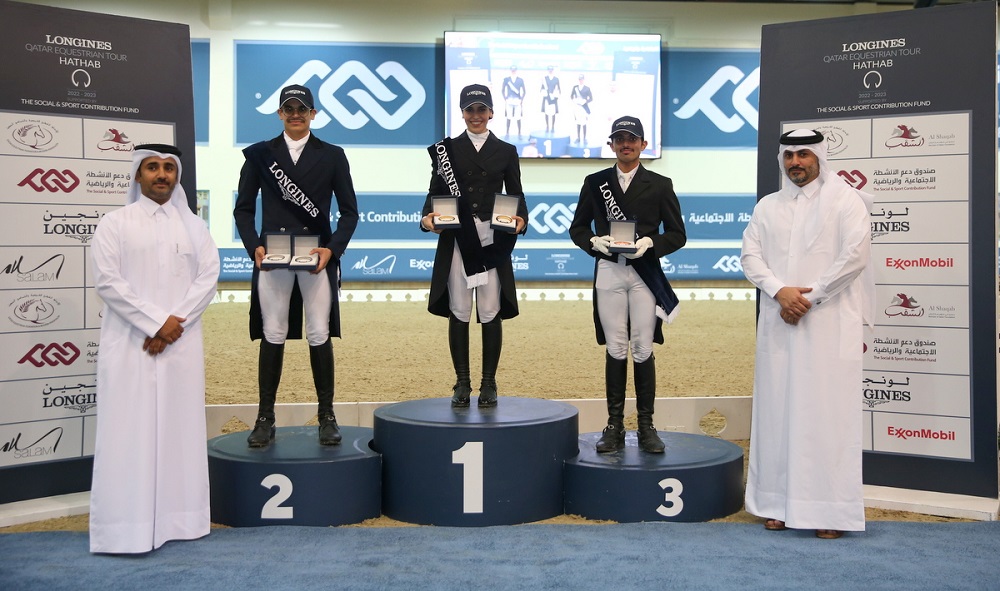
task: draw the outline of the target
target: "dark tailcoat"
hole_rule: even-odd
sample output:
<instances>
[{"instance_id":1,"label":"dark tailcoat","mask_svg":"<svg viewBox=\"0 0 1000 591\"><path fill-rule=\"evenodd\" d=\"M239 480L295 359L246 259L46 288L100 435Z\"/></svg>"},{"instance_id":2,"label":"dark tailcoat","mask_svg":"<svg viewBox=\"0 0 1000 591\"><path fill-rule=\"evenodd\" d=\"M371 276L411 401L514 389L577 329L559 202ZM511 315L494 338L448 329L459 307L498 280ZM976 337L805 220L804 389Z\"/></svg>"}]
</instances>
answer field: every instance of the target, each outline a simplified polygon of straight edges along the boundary
<instances>
[{"instance_id":1,"label":"dark tailcoat","mask_svg":"<svg viewBox=\"0 0 1000 591\"><path fill-rule=\"evenodd\" d=\"M348 161L342 148L322 141L311 133L297 162L293 164L283 134L271 140L250 146L247 150L264 147L270 151L270 155L319 209L318 219L330 220L334 198L339 216L336 225L336 231L332 231L329 223L321 224L320 245L333 251L326 269L333 295L330 313L330 336L340 337L340 326L338 301L340 260L358 223L358 207ZM294 206L283 199L282 194L268 183L261 183L259 168L247 160L241 171L234 213L235 222L245 248L252 260L257 247L264 245L263 235L269 233L285 233L301 235L316 234L315 230L307 227L295 213ZM250 318L250 334L252 339L263 338L263 328L257 284L259 269L255 268L253 273ZM296 339L302 338L302 299L297 286L293 291L289 315L289 338ZM261 234L257 232L255 224L257 191L261 192L262 215Z\"/></svg>"}]
</instances>

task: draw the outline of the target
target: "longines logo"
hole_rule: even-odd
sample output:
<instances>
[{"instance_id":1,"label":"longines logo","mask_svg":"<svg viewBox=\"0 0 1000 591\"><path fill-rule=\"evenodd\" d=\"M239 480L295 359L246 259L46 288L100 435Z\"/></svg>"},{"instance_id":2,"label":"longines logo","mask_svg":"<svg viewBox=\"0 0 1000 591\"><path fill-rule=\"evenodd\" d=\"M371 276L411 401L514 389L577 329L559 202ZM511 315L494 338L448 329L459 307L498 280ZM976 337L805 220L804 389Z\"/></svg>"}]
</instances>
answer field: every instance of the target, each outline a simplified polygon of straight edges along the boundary
<instances>
[{"instance_id":1,"label":"longines logo","mask_svg":"<svg viewBox=\"0 0 1000 591\"><path fill-rule=\"evenodd\" d=\"M125 133L113 128L109 128L105 133L101 141L98 142L97 147L99 150L106 151L130 152L134 150L134 143L127 137Z\"/></svg>"},{"instance_id":2,"label":"longines logo","mask_svg":"<svg viewBox=\"0 0 1000 591\"><path fill-rule=\"evenodd\" d=\"M758 125L758 111L746 99L760 87L760 68L756 68L749 74L745 74L737 67L727 64L718 70L673 114L680 119L689 119L698 113L702 113L720 130L727 133L734 133L748 123L755 130ZM727 116L714 101L717 94L728 84L737 85L731 96L731 103L737 114Z\"/></svg>"},{"instance_id":3,"label":"longines logo","mask_svg":"<svg viewBox=\"0 0 1000 591\"><path fill-rule=\"evenodd\" d=\"M18 361L18 364L30 363L36 367L40 368L45 366L70 365L80 357L81 351L71 342L65 342L61 344L56 343L44 344L38 344L33 347Z\"/></svg>"},{"instance_id":4,"label":"longines logo","mask_svg":"<svg viewBox=\"0 0 1000 591\"><path fill-rule=\"evenodd\" d=\"M318 110L311 126L316 129L323 128L334 118L346 129L359 130L372 120L384 129L395 130L401 127L415 115L426 101L426 91L417 79L403 66L397 62L389 61L382 63L372 72L365 64L354 60L346 61L335 71L321 60L309 60L280 85L256 110L262 114L272 114L277 111L281 88L293 84L304 85L314 77L323 81L317 93L317 101L325 110ZM361 85L347 93L361 109L352 112L334 96L339 89L353 80L352 86ZM391 114L384 105L398 104L398 92L388 87L384 82L392 79L394 88L402 87L409 95Z\"/></svg>"},{"instance_id":5,"label":"longines logo","mask_svg":"<svg viewBox=\"0 0 1000 591\"><path fill-rule=\"evenodd\" d=\"M23 152L36 153L41 153L49 151L59 145L57 140L58 130L47 122L38 120L21 120L8 126L9 135L7 141L13 147Z\"/></svg>"},{"instance_id":6,"label":"longines logo","mask_svg":"<svg viewBox=\"0 0 1000 591\"><path fill-rule=\"evenodd\" d=\"M43 234L49 236L63 236L77 240L83 243L88 243L91 239L99 221L102 215L95 210L93 214L83 213L74 213L52 214L47 210L42 219L43 223Z\"/></svg>"},{"instance_id":7,"label":"longines logo","mask_svg":"<svg viewBox=\"0 0 1000 591\"><path fill-rule=\"evenodd\" d=\"M47 282L59 280L65 261L65 254L56 254L44 259L40 257L31 257L26 263L24 255L19 255L16 259L0 268L0 278L6 275L14 275L18 282L28 283Z\"/></svg>"},{"instance_id":8,"label":"longines logo","mask_svg":"<svg viewBox=\"0 0 1000 591\"><path fill-rule=\"evenodd\" d=\"M20 296L12 301L9 306L9 320L16 325L26 328L38 328L48 326L60 318L58 311L61 302L45 294L29 294Z\"/></svg>"},{"instance_id":9,"label":"longines logo","mask_svg":"<svg viewBox=\"0 0 1000 591\"><path fill-rule=\"evenodd\" d=\"M62 408L75 410L83 414L96 406L96 384L77 383L72 385L66 385L53 387L47 384L42 391L42 401L44 409L55 408Z\"/></svg>"},{"instance_id":10,"label":"longines logo","mask_svg":"<svg viewBox=\"0 0 1000 591\"><path fill-rule=\"evenodd\" d=\"M27 176L18 183L19 187L27 186L39 193L47 191L53 193L61 191L67 193L72 191L80 184L80 180L70 169L65 169L61 171L53 169L46 170L41 168L36 168Z\"/></svg>"}]
</instances>

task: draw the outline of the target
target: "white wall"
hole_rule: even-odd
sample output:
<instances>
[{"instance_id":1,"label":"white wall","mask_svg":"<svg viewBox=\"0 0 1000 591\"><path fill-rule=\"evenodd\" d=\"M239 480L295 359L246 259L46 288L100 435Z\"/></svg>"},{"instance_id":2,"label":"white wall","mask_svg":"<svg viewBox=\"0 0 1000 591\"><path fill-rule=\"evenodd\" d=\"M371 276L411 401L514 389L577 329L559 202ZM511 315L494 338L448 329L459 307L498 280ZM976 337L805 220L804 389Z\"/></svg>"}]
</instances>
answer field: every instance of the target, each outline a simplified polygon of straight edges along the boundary
<instances>
[{"instance_id":1,"label":"white wall","mask_svg":"<svg viewBox=\"0 0 1000 591\"><path fill-rule=\"evenodd\" d=\"M231 203L243 157L234 144L234 92L233 49L236 40L263 40L377 43L441 43L444 30L497 30L527 32L624 32L660 34L666 47L758 49L762 25L906 9L861 2L854 4L776 4L741 2L681 2L562 0L508 0L492 3L449 0L180 0L141 3L134 0L31 0L27 3L189 24L192 38L211 40L210 145L197 147L198 190L209 190L212 232L221 248L242 246L227 239L231 236ZM651 169L673 178L678 193L754 193L756 189L756 153L751 150L664 150L662 158L645 163ZM358 192L425 192L431 175L427 152L419 148L347 148L354 182ZM599 167L593 161L521 161L525 192L578 192L584 176ZM274 136L282 129L275 115ZM336 144L338 138L319 135Z\"/></svg>"}]
</instances>

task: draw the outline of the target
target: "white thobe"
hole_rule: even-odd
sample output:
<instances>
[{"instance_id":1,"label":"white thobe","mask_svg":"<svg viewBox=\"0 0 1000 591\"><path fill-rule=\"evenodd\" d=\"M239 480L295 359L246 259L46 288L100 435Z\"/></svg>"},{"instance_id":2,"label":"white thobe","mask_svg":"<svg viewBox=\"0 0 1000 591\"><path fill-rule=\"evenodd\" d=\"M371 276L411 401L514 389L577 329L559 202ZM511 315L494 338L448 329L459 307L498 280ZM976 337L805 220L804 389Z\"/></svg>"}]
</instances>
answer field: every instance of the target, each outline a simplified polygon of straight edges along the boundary
<instances>
[{"instance_id":1,"label":"white thobe","mask_svg":"<svg viewBox=\"0 0 1000 591\"><path fill-rule=\"evenodd\" d=\"M146 553L173 539L194 539L210 533L210 509L204 400L205 381L201 316L215 294L219 271L218 251L204 223L182 221L180 211L169 205L162 207L143 196L136 202L104 215L95 232L91 249L96 289L104 304L97 373L98 412L90 516L90 551L108 553ZM142 350L144 338L154 336L171 314L185 319L183 336L154 357Z\"/></svg>"},{"instance_id":2,"label":"white thobe","mask_svg":"<svg viewBox=\"0 0 1000 591\"><path fill-rule=\"evenodd\" d=\"M784 521L789 528L864 531L862 468L862 417L858 395L862 374L863 336L863 288L860 276L870 257L870 227L868 209L853 189L835 180L828 180L819 187L808 185L798 198L786 190L771 194L759 201L743 237L742 265L747 278L762 291L758 321L746 509L754 515ZM784 323L774 294L783 286L812 287L805 295L814 305L795 326Z\"/></svg>"}]
</instances>

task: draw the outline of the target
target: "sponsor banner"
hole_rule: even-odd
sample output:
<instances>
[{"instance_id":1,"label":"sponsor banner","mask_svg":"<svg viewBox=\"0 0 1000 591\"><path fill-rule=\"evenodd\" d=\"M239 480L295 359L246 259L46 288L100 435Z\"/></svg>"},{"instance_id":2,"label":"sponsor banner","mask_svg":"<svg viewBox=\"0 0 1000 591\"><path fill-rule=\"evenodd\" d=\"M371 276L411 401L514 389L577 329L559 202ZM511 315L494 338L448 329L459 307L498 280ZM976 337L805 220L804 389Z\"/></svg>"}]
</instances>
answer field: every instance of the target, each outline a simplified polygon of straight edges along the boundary
<instances>
[{"instance_id":1,"label":"sponsor banner","mask_svg":"<svg viewBox=\"0 0 1000 591\"><path fill-rule=\"evenodd\" d=\"M343 281L407 281L430 282L436 245L429 240L426 247L401 242L395 247L353 241L341 260L341 276ZM523 245L515 249L512 255L512 264L517 279L533 281L592 280L594 271L594 259L567 241L564 247L546 245L540 248ZM682 250L660 259L660 265L667 277L672 280L713 279L739 280L743 278L739 247L723 248L699 248L695 245L689 245ZM220 282L244 282L251 280L253 263L242 249L219 249L222 266ZM97 322L95 308L88 303L87 322Z\"/></svg>"},{"instance_id":2,"label":"sponsor banner","mask_svg":"<svg viewBox=\"0 0 1000 591\"><path fill-rule=\"evenodd\" d=\"M4 383L4 415L7 422L16 423L96 415L97 405L95 375L61 378L25 380Z\"/></svg>"},{"instance_id":3,"label":"sponsor banner","mask_svg":"<svg viewBox=\"0 0 1000 591\"><path fill-rule=\"evenodd\" d=\"M968 154L971 141L969 113L947 113L923 115L904 115L872 119L872 157L904 157L928 155Z\"/></svg>"},{"instance_id":4,"label":"sponsor banner","mask_svg":"<svg viewBox=\"0 0 1000 591\"><path fill-rule=\"evenodd\" d=\"M0 319L0 332L41 331L74 329L83 328L84 304L85 295L82 290L76 289L50 290L33 290L18 290L0 291L0 303L3 307L3 315Z\"/></svg>"},{"instance_id":5,"label":"sponsor banner","mask_svg":"<svg viewBox=\"0 0 1000 591\"><path fill-rule=\"evenodd\" d=\"M3 137L0 143L0 154L6 155L51 158L79 158L83 156L83 131L81 119L76 117L63 117L45 114L11 112L0 111L0 133Z\"/></svg>"},{"instance_id":6,"label":"sponsor banner","mask_svg":"<svg viewBox=\"0 0 1000 591\"><path fill-rule=\"evenodd\" d=\"M876 323L880 325L905 326L913 327L928 326L948 328L969 328L969 288L964 286L892 285L881 284L876 286L876 294L877 310Z\"/></svg>"},{"instance_id":7,"label":"sponsor banner","mask_svg":"<svg viewBox=\"0 0 1000 591\"><path fill-rule=\"evenodd\" d=\"M865 335L864 366L866 370L881 371L905 371L962 375L968 375L970 358L968 329L890 326L879 325L874 336L867 331Z\"/></svg>"},{"instance_id":8,"label":"sponsor banner","mask_svg":"<svg viewBox=\"0 0 1000 591\"><path fill-rule=\"evenodd\" d=\"M971 445L971 419L962 418L884 413L871 413L873 444L874 451L915 456L924 456L968 460L972 460Z\"/></svg>"},{"instance_id":9,"label":"sponsor banner","mask_svg":"<svg viewBox=\"0 0 1000 591\"><path fill-rule=\"evenodd\" d=\"M96 370L99 336L99 329L89 330L63 331L37 334L27 332L0 334L0 349L6 352L9 360L0 371L0 381L45 378L51 379L73 377L85 375L90 379Z\"/></svg>"},{"instance_id":10,"label":"sponsor banner","mask_svg":"<svg viewBox=\"0 0 1000 591\"><path fill-rule=\"evenodd\" d=\"M967 201L969 197L969 176L968 157L963 155L945 155L894 159L844 160L830 163L834 171L851 185L872 195L875 202L922 201Z\"/></svg>"},{"instance_id":11,"label":"sponsor banner","mask_svg":"<svg viewBox=\"0 0 1000 591\"><path fill-rule=\"evenodd\" d=\"M234 281L250 281L252 277L254 262L247 254L245 250L241 248L221 248L219 251L221 267L219 281L221 282Z\"/></svg>"},{"instance_id":12,"label":"sponsor banner","mask_svg":"<svg viewBox=\"0 0 1000 591\"><path fill-rule=\"evenodd\" d=\"M280 89L288 84L302 84L312 90L317 113L311 127L320 138L342 145L426 146L437 140L444 123L436 110L440 102L435 90L442 86L437 75L438 49L431 45L322 44L314 43L239 41L235 45L236 106L236 144L245 145L276 136L281 129L277 113Z\"/></svg>"},{"instance_id":13,"label":"sponsor banner","mask_svg":"<svg viewBox=\"0 0 1000 591\"><path fill-rule=\"evenodd\" d=\"M8 238L8 242L28 246L83 246L89 244L100 218L106 213L120 206L98 205L0 204L0 234Z\"/></svg>"},{"instance_id":14,"label":"sponsor banner","mask_svg":"<svg viewBox=\"0 0 1000 591\"><path fill-rule=\"evenodd\" d=\"M969 239L968 212L968 201L958 202L920 202L876 203L870 214L873 244L908 243L955 243L968 244Z\"/></svg>"},{"instance_id":15,"label":"sponsor banner","mask_svg":"<svg viewBox=\"0 0 1000 591\"><path fill-rule=\"evenodd\" d=\"M0 196L0 202L19 202L65 204L108 203L124 203L131 180L131 162L87 161L76 159L37 159L0 156L0 170L4 171Z\"/></svg>"},{"instance_id":16,"label":"sponsor banner","mask_svg":"<svg viewBox=\"0 0 1000 591\"><path fill-rule=\"evenodd\" d=\"M861 386L861 398L864 411L932 415L949 415L963 417L971 417L971 411L969 391L970 381L968 376L943 375L912 372L897 372L865 370Z\"/></svg>"},{"instance_id":17,"label":"sponsor banner","mask_svg":"<svg viewBox=\"0 0 1000 591\"><path fill-rule=\"evenodd\" d=\"M83 451L83 420L78 418L24 423L0 424L0 467L18 466L37 462L59 460L80 457Z\"/></svg>"},{"instance_id":18,"label":"sponsor banner","mask_svg":"<svg viewBox=\"0 0 1000 591\"><path fill-rule=\"evenodd\" d=\"M133 149L137 145L152 143L173 144L175 136L174 124L148 123L130 120L86 119L82 122L84 126L84 158L99 160L115 160L131 162Z\"/></svg>"},{"instance_id":19,"label":"sponsor banner","mask_svg":"<svg viewBox=\"0 0 1000 591\"><path fill-rule=\"evenodd\" d=\"M877 283L892 284L943 285L968 285L970 264L968 244L909 244L905 245L887 244L872 244L872 256Z\"/></svg>"},{"instance_id":20,"label":"sponsor banner","mask_svg":"<svg viewBox=\"0 0 1000 591\"><path fill-rule=\"evenodd\" d=\"M0 246L0 290L29 289L43 290L78 286L83 285L85 264L85 249L74 248L44 247ZM0 207L0 218L4 217L5 208Z\"/></svg>"},{"instance_id":21,"label":"sponsor banner","mask_svg":"<svg viewBox=\"0 0 1000 591\"><path fill-rule=\"evenodd\" d=\"M663 118L666 130L664 148L739 148L754 149L757 145L760 57L760 51L671 49L665 52L664 60L666 73L663 92Z\"/></svg>"},{"instance_id":22,"label":"sponsor banner","mask_svg":"<svg viewBox=\"0 0 1000 591\"><path fill-rule=\"evenodd\" d=\"M698 196L678 196L684 216L685 229L688 240L733 240L742 241L742 235L751 217L756 201L756 195L746 195L734 196L726 195Z\"/></svg>"}]
</instances>

